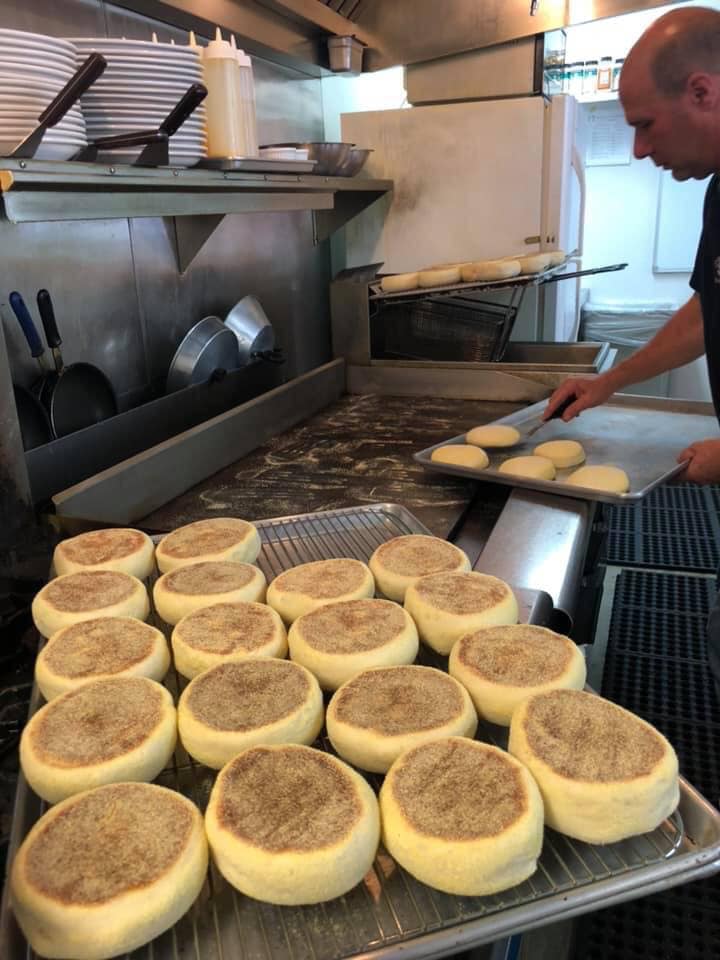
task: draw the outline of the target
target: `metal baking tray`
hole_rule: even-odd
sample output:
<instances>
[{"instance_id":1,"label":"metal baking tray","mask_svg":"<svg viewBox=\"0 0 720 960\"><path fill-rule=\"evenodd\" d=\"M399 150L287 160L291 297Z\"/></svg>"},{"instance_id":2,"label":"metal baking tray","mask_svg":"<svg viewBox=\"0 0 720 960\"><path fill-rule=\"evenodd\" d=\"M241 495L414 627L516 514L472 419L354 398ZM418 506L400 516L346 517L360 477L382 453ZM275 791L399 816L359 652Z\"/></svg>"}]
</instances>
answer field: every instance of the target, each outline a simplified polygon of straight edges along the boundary
<instances>
[{"instance_id":1,"label":"metal baking tray","mask_svg":"<svg viewBox=\"0 0 720 960\"><path fill-rule=\"evenodd\" d=\"M219 170L226 172L275 173L284 173L305 174L313 172L317 161L303 160L280 160L260 157L252 158L206 158L200 161L195 167Z\"/></svg>"},{"instance_id":2,"label":"metal baking tray","mask_svg":"<svg viewBox=\"0 0 720 960\"><path fill-rule=\"evenodd\" d=\"M509 279L492 281L464 282L448 285L425 288L416 288L412 290L393 293L387 293L382 290L380 280L372 281L369 285L369 300L379 302L400 300L404 301L421 300L429 296L459 295L470 292L490 291L529 286L536 286L546 283L622 270L627 267L627 262L602 267L562 273L572 257L555 267L549 267L539 273L520 275Z\"/></svg>"},{"instance_id":3,"label":"metal baking tray","mask_svg":"<svg viewBox=\"0 0 720 960\"><path fill-rule=\"evenodd\" d=\"M679 811L650 834L607 846L593 846L571 840L547 829L538 871L533 877L508 891L489 897L454 897L429 888L405 873L382 848L366 880L342 898L307 907L278 907L241 896L211 867L205 888L194 906L172 929L130 955L128 960L339 960L352 957L415 960L443 955L615 903L698 878L720 870L720 815L689 785L682 780ZM288 567L311 560L349 556L366 561L377 546L396 535L430 532L402 506L380 504L258 522L263 544L258 562L269 580ZM172 764L157 781L182 792L204 810L216 773L197 764L179 747ZM45 808L20 775L8 856L9 864L19 843ZM34 959L9 910L6 884L0 916L0 957L4 960ZM483 724L477 736L504 745L506 730ZM520 592L523 615L535 621L538 608L531 591ZM166 683L176 694L186 683L172 671ZM425 662L444 666L446 661L423 652ZM37 710L41 697L35 687L30 709ZM325 737L316 746L331 749ZM380 777L368 778L378 788Z\"/></svg>"},{"instance_id":4,"label":"metal baking tray","mask_svg":"<svg viewBox=\"0 0 720 960\"><path fill-rule=\"evenodd\" d=\"M551 420L531 437L510 448L486 451L491 462L485 470L477 470L431 461L432 451L441 446L465 442L463 434L433 445L414 455L414 459L429 470L581 499L617 504L634 504L643 499L651 490L680 473L685 465L677 463L677 456L692 441L720 435L714 408L710 403L620 394L616 394L604 405L585 411L569 423L558 420ZM624 494L614 494L570 485L563 482L575 468L559 469L554 481L518 477L498 472L499 465L509 457L531 454L538 444L555 439L571 439L579 441L585 449L587 465L612 464L623 468L629 476L631 490ZM515 426L523 436L526 430L536 423L547 402L541 401L493 422Z\"/></svg>"}]
</instances>

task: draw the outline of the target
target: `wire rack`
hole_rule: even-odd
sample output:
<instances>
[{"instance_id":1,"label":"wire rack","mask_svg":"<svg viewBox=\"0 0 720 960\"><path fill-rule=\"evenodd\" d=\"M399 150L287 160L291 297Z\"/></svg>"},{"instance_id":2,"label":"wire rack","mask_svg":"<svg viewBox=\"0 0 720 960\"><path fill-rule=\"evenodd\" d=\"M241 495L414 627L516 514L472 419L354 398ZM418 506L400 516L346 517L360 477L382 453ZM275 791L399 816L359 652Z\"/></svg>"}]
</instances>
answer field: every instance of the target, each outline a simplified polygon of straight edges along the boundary
<instances>
[{"instance_id":1,"label":"wire rack","mask_svg":"<svg viewBox=\"0 0 720 960\"><path fill-rule=\"evenodd\" d=\"M381 849L368 876L347 895L324 904L301 907L280 907L246 898L229 886L212 865L203 891L192 909L168 932L127 956L133 960L330 960L357 956L418 958L438 955L439 951L492 941L510 932L553 920L563 913L582 912L645 893L653 882L678 883L688 878L689 865L681 863L698 850L685 835L679 812L652 833L602 847L579 843L547 829L538 870L532 878L503 893L487 897L456 897L436 891L415 880ZM352 557L366 561L378 545L397 535L428 532L406 509L393 505L376 505L258 522L263 548L257 562L269 580L295 564L334 557ZM204 811L216 773L194 761L179 745L171 764L156 781L184 793ZM5 960L35 960L9 913L5 896L0 934L0 956ZM25 832L43 809L21 778L16 805ZM505 746L507 731L487 724L478 731L478 738ZM176 696L186 683L173 669L165 682ZM331 752L330 743L322 736L316 745ZM695 792L683 783L684 802ZM444 665L425 652L425 662ZM373 786L379 789L380 777L369 777ZM22 836L14 836L13 851ZM27 804L37 807L28 815Z\"/></svg>"}]
</instances>

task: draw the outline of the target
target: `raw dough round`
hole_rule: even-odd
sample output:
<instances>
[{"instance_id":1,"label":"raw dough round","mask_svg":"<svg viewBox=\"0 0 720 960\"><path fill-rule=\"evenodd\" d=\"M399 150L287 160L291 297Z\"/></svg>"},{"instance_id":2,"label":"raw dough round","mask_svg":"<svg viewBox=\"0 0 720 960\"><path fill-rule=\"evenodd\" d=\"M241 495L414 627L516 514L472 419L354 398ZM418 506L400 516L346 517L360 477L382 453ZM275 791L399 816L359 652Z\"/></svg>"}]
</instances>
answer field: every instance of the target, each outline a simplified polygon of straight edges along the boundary
<instances>
[{"instance_id":1,"label":"raw dough round","mask_svg":"<svg viewBox=\"0 0 720 960\"><path fill-rule=\"evenodd\" d=\"M555 467L552 461L545 457L533 455L510 458L502 463L499 468L499 472L535 479L554 480L556 475Z\"/></svg>"},{"instance_id":2,"label":"raw dough round","mask_svg":"<svg viewBox=\"0 0 720 960\"><path fill-rule=\"evenodd\" d=\"M300 744L252 747L230 761L220 772L211 793L206 814L207 835L215 863L228 882L245 895L271 903L293 905L317 903L338 897L355 887L370 869L378 847L380 829L378 803L373 791L363 777L332 755Z\"/></svg>"},{"instance_id":3,"label":"raw dough round","mask_svg":"<svg viewBox=\"0 0 720 960\"><path fill-rule=\"evenodd\" d=\"M79 792L111 782L153 780L168 763L176 744L177 720L172 695L164 686L150 679L139 677L123 677L91 681L54 699L35 713L23 731L20 743L20 760L22 769L32 789L45 800L55 803Z\"/></svg>"},{"instance_id":4,"label":"raw dough round","mask_svg":"<svg viewBox=\"0 0 720 960\"><path fill-rule=\"evenodd\" d=\"M183 566L162 575L156 582L153 589L155 608L162 619L168 624L175 625L190 613L217 603L234 602L259 602L265 599L266 581L261 569L253 565L234 561L208 561Z\"/></svg>"},{"instance_id":5,"label":"raw dough round","mask_svg":"<svg viewBox=\"0 0 720 960\"><path fill-rule=\"evenodd\" d=\"M522 265L516 260L490 260L470 263L461 267L461 277L464 282L491 282L509 279L520 274Z\"/></svg>"},{"instance_id":6,"label":"raw dough round","mask_svg":"<svg viewBox=\"0 0 720 960\"><path fill-rule=\"evenodd\" d=\"M559 469L577 466L585 461L585 451L579 442L572 440L553 440L539 444L534 450L534 455L544 457L552 461L555 467Z\"/></svg>"},{"instance_id":7,"label":"raw dough round","mask_svg":"<svg viewBox=\"0 0 720 960\"><path fill-rule=\"evenodd\" d=\"M120 782L79 794L51 808L37 821L21 845L14 860L10 879L14 914L34 951L42 957L103 960L132 952L173 926L188 910L201 891L207 874L208 851L202 816L195 805L175 791L156 785Z\"/></svg>"},{"instance_id":8,"label":"raw dough round","mask_svg":"<svg viewBox=\"0 0 720 960\"><path fill-rule=\"evenodd\" d=\"M540 793L529 771L507 753L494 746L465 738L449 737L415 747L401 755L388 772L379 795L384 846L397 862L423 883L450 894L465 896L490 895L518 884L535 872L543 841L543 807Z\"/></svg>"},{"instance_id":9,"label":"raw dough round","mask_svg":"<svg viewBox=\"0 0 720 960\"><path fill-rule=\"evenodd\" d=\"M85 621L63 628L53 635L38 655L35 665L35 676L41 692L48 701L89 681L108 677L141 676L161 682L170 667L170 655L167 642L161 631L137 619L129 617L108 617Z\"/></svg>"},{"instance_id":10,"label":"raw dough round","mask_svg":"<svg viewBox=\"0 0 720 960\"><path fill-rule=\"evenodd\" d=\"M565 251L559 250L554 251L549 251L548 255L550 258L550 266L553 267L558 266L564 263L566 259L567 255Z\"/></svg>"},{"instance_id":11,"label":"raw dough round","mask_svg":"<svg viewBox=\"0 0 720 960\"><path fill-rule=\"evenodd\" d=\"M163 538L157 545L156 558L159 570L163 573L194 563L206 561L236 561L252 563L257 559L261 548L260 536L254 525L241 519L230 517L225 518L219 517L199 521L180 527Z\"/></svg>"},{"instance_id":12,"label":"raw dough round","mask_svg":"<svg viewBox=\"0 0 720 960\"><path fill-rule=\"evenodd\" d=\"M468 444L453 444L436 448L431 455L431 461L480 470L488 467L489 459L485 451L476 446Z\"/></svg>"},{"instance_id":13,"label":"raw dough round","mask_svg":"<svg viewBox=\"0 0 720 960\"><path fill-rule=\"evenodd\" d=\"M374 578L368 566L360 561L347 558L339 558L301 564L282 573L271 582L267 592L267 603L278 612L286 624L291 624L299 617L328 604L346 600L354 600L373 597L375 590Z\"/></svg>"},{"instance_id":14,"label":"raw dough round","mask_svg":"<svg viewBox=\"0 0 720 960\"><path fill-rule=\"evenodd\" d=\"M200 609L183 618L173 629L171 640L175 665L179 673L189 679L221 663L242 661L260 657L285 657L288 649L286 632L283 622L277 612L265 604L254 602L236 602L232 603L217 603Z\"/></svg>"},{"instance_id":15,"label":"raw dough round","mask_svg":"<svg viewBox=\"0 0 720 960\"><path fill-rule=\"evenodd\" d=\"M365 670L339 688L330 701L326 717L328 736L333 746L341 757L353 765L372 772L385 773L396 759L407 750L422 743L448 736L474 737L477 727L477 716L471 700L464 687L443 671L423 666L392 666Z\"/></svg>"},{"instance_id":16,"label":"raw dough round","mask_svg":"<svg viewBox=\"0 0 720 960\"><path fill-rule=\"evenodd\" d=\"M575 471L564 482L574 485L619 494L627 492L630 487L629 478L625 471L620 468L609 465L587 465Z\"/></svg>"},{"instance_id":17,"label":"raw dough round","mask_svg":"<svg viewBox=\"0 0 720 960\"><path fill-rule=\"evenodd\" d=\"M437 269L429 269L418 272L418 287L425 288L452 285L460 282L461 274L460 268L456 266Z\"/></svg>"},{"instance_id":18,"label":"raw dough round","mask_svg":"<svg viewBox=\"0 0 720 960\"><path fill-rule=\"evenodd\" d=\"M114 571L94 570L58 576L42 588L32 601L32 615L36 627L43 636L49 637L64 627L84 621L104 617L127 616L142 620L146 619L150 610L147 590L140 580L128 574Z\"/></svg>"},{"instance_id":19,"label":"raw dough round","mask_svg":"<svg viewBox=\"0 0 720 960\"><path fill-rule=\"evenodd\" d=\"M630 712L592 693L575 690L557 690L533 696L521 704L512 716L508 750L530 769L543 795L546 823L554 829L580 840L595 844L610 843L653 830L676 809L679 801L678 760L670 743L652 726Z\"/></svg>"},{"instance_id":20,"label":"raw dough round","mask_svg":"<svg viewBox=\"0 0 720 960\"><path fill-rule=\"evenodd\" d=\"M417 656L419 644L417 629L413 620L403 608L388 600L378 599L360 599L327 604L296 619L290 628L288 639L291 658L311 671L325 690L334 690L359 673L371 667L412 663Z\"/></svg>"},{"instance_id":21,"label":"raw dough round","mask_svg":"<svg viewBox=\"0 0 720 960\"><path fill-rule=\"evenodd\" d=\"M154 571L154 544L150 537L141 531L127 528L109 528L89 532L62 541L54 548L53 563L56 573L60 575L90 570L111 570L129 574L143 580Z\"/></svg>"},{"instance_id":22,"label":"raw dough round","mask_svg":"<svg viewBox=\"0 0 720 960\"><path fill-rule=\"evenodd\" d=\"M421 578L409 586L406 593L404 606L416 623L421 640L439 653L447 655L460 637L482 627L517 622L519 612L516 598L508 585L498 578L475 572L463 573L444 573L434 574Z\"/></svg>"},{"instance_id":23,"label":"raw dough round","mask_svg":"<svg viewBox=\"0 0 720 960\"><path fill-rule=\"evenodd\" d=\"M375 578L378 589L389 599L402 603L408 586L420 577L433 573L454 571L459 572L470 571L471 565L468 557L462 550L452 544L438 538L424 535L413 534L395 537L378 547L370 557L369 566Z\"/></svg>"},{"instance_id":24,"label":"raw dough round","mask_svg":"<svg viewBox=\"0 0 720 960\"><path fill-rule=\"evenodd\" d=\"M521 438L521 434L515 427L499 424L489 424L473 428L465 435L466 443L483 448L499 448L510 447L518 443Z\"/></svg>"},{"instance_id":25,"label":"raw dough round","mask_svg":"<svg viewBox=\"0 0 720 960\"><path fill-rule=\"evenodd\" d=\"M547 253L540 253L517 258L521 268L521 274L526 275L540 273L550 266L552 258L551 254Z\"/></svg>"},{"instance_id":26,"label":"raw dough round","mask_svg":"<svg viewBox=\"0 0 720 960\"><path fill-rule=\"evenodd\" d=\"M569 638L542 627L525 624L517 624L484 628L460 638L451 651L448 666L449 673L466 687L480 716L500 725L509 726L515 708L532 694L558 688L583 689L586 677L585 659L576 645Z\"/></svg>"},{"instance_id":27,"label":"raw dough round","mask_svg":"<svg viewBox=\"0 0 720 960\"><path fill-rule=\"evenodd\" d=\"M418 288L418 272L413 272L384 277L382 278L380 283L382 291L386 293L393 293L410 291Z\"/></svg>"},{"instance_id":28,"label":"raw dough round","mask_svg":"<svg viewBox=\"0 0 720 960\"><path fill-rule=\"evenodd\" d=\"M311 744L322 729L324 714L322 693L315 677L301 665L286 660L263 658L217 665L195 677L185 689L178 702L178 729L181 742L192 757L211 768L218 769L242 751L259 744L292 743Z\"/></svg>"}]
</instances>

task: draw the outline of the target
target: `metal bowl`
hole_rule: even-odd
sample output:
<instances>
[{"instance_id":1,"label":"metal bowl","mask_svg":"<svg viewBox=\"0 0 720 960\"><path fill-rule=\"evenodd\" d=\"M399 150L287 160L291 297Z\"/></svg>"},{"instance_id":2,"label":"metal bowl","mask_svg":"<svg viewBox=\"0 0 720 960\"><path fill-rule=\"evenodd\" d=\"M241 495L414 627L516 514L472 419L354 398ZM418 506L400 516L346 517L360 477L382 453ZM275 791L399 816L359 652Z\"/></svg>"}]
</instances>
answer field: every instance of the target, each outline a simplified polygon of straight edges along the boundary
<instances>
[{"instance_id":1,"label":"metal bowl","mask_svg":"<svg viewBox=\"0 0 720 960\"><path fill-rule=\"evenodd\" d=\"M308 159L317 163L312 173L317 175L334 176L339 175L338 170L346 161L354 145L350 143L314 142L296 144L297 148L308 150Z\"/></svg>"},{"instance_id":2,"label":"metal bowl","mask_svg":"<svg viewBox=\"0 0 720 960\"><path fill-rule=\"evenodd\" d=\"M254 354L271 351L275 348L275 336L273 328L258 300L253 295L248 295L238 302L227 315L224 322L226 326L232 330L237 340L240 365L244 366L250 362Z\"/></svg>"},{"instance_id":3,"label":"metal bowl","mask_svg":"<svg viewBox=\"0 0 720 960\"><path fill-rule=\"evenodd\" d=\"M364 166L372 149L352 147L346 160L340 164L336 170L335 176L350 177L357 175Z\"/></svg>"}]
</instances>

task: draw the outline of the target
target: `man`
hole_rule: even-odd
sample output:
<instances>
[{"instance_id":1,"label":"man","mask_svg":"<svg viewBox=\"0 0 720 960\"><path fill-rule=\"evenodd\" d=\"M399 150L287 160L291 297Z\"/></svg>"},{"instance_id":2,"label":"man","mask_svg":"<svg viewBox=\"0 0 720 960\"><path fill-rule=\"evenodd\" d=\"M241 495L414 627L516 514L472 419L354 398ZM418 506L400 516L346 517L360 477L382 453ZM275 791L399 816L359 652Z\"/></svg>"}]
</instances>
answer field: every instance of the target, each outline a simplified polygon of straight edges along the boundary
<instances>
[{"instance_id":1,"label":"man","mask_svg":"<svg viewBox=\"0 0 720 960\"><path fill-rule=\"evenodd\" d=\"M577 398L562 415L567 422L584 410L605 402L612 393L689 362L706 353L714 406L720 416L720 12L700 7L677 9L657 19L639 39L626 58L620 79L619 95L627 122L635 130L634 155L639 159L649 157L656 165L671 171L675 180L702 179L714 173L705 197L702 234L690 283L695 292L646 346L616 367L595 379L573 378L563 383L550 399L545 417L572 394ZM720 439L697 439L678 454L678 461L689 461L682 479L698 483L720 483ZM720 691L720 598L709 620L710 665Z\"/></svg>"}]
</instances>

